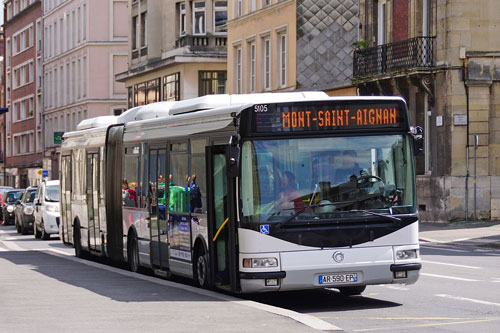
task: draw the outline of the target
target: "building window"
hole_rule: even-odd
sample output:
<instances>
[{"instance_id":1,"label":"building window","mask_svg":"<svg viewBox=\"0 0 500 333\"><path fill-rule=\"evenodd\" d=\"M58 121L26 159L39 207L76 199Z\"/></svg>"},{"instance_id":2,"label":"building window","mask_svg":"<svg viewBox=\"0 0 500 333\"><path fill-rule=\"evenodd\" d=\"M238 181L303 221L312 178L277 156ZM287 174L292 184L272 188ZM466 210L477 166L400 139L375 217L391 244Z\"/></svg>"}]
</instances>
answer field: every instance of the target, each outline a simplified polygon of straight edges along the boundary
<instances>
[{"instance_id":1,"label":"building window","mask_svg":"<svg viewBox=\"0 0 500 333\"><path fill-rule=\"evenodd\" d=\"M143 47L147 45L146 37L147 35L146 29L147 25L146 23L147 17L147 13L145 12L141 14L141 24L140 39L140 43L141 47Z\"/></svg>"},{"instance_id":2,"label":"building window","mask_svg":"<svg viewBox=\"0 0 500 333\"><path fill-rule=\"evenodd\" d=\"M151 103L160 101L160 78L156 79L134 85L134 106L139 106Z\"/></svg>"},{"instance_id":3,"label":"building window","mask_svg":"<svg viewBox=\"0 0 500 333\"><path fill-rule=\"evenodd\" d=\"M180 36L184 36L186 33L186 12L185 3L181 3L179 8L179 25L180 23L179 30L179 34Z\"/></svg>"},{"instance_id":4,"label":"building window","mask_svg":"<svg viewBox=\"0 0 500 333\"><path fill-rule=\"evenodd\" d=\"M128 97L127 105L129 109L133 107L134 105L134 96L133 87L128 87L127 90L127 99Z\"/></svg>"},{"instance_id":5,"label":"building window","mask_svg":"<svg viewBox=\"0 0 500 333\"><path fill-rule=\"evenodd\" d=\"M269 89L271 88L271 42L269 38L268 38L264 40L264 89L268 90Z\"/></svg>"},{"instance_id":6,"label":"building window","mask_svg":"<svg viewBox=\"0 0 500 333\"><path fill-rule=\"evenodd\" d=\"M270 5L270 0L262 0L262 7L264 7Z\"/></svg>"},{"instance_id":7,"label":"building window","mask_svg":"<svg viewBox=\"0 0 500 333\"><path fill-rule=\"evenodd\" d=\"M214 6L214 30L212 30L216 33L223 33L227 32L226 24L227 20L227 1L215 1Z\"/></svg>"},{"instance_id":8,"label":"building window","mask_svg":"<svg viewBox=\"0 0 500 333\"><path fill-rule=\"evenodd\" d=\"M235 80L235 92L239 94L242 92L242 62L241 64L242 56L242 51L241 47L237 47L235 50L235 56L236 54L235 61L235 71L234 71L236 75Z\"/></svg>"},{"instance_id":9,"label":"building window","mask_svg":"<svg viewBox=\"0 0 500 333\"><path fill-rule=\"evenodd\" d=\"M126 111L126 109L124 108L114 108L113 110L113 114L114 116L118 116L122 114L122 113Z\"/></svg>"},{"instance_id":10,"label":"building window","mask_svg":"<svg viewBox=\"0 0 500 333\"><path fill-rule=\"evenodd\" d=\"M199 96L202 96L210 94L222 94L226 93L226 89L227 73L226 71L199 71Z\"/></svg>"},{"instance_id":11,"label":"building window","mask_svg":"<svg viewBox=\"0 0 500 333\"><path fill-rule=\"evenodd\" d=\"M243 15L243 13L242 6L243 8L242 0L237 0L236 11L236 15L234 16L239 17Z\"/></svg>"},{"instance_id":12,"label":"building window","mask_svg":"<svg viewBox=\"0 0 500 333\"><path fill-rule=\"evenodd\" d=\"M193 34L196 35L204 35L206 30L205 23L205 1L195 1L193 4Z\"/></svg>"},{"instance_id":13,"label":"building window","mask_svg":"<svg viewBox=\"0 0 500 333\"><path fill-rule=\"evenodd\" d=\"M255 11L256 9L256 0L248 0L248 11L251 12Z\"/></svg>"},{"instance_id":14,"label":"building window","mask_svg":"<svg viewBox=\"0 0 500 333\"><path fill-rule=\"evenodd\" d=\"M137 49L138 43L138 24L139 24L138 20L138 16L134 16L133 18L132 16L132 36L131 40L132 44L132 50L133 50Z\"/></svg>"},{"instance_id":15,"label":"building window","mask_svg":"<svg viewBox=\"0 0 500 333\"><path fill-rule=\"evenodd\" d=\"M163 100L166 101L179 101L180 99L180 73L173 73L175 74L168 75L163 77Z\"/></svg>"},{"instance_id":16,"label":"building window","mask_svg":"<svg viewBox=\"0 0 500 333\"><path fill-rule=\"evenodd\" d=\"M285 87L287 83L287 55L286 34L282 34L279 39L280 41L280 85L281 87Z\"/></svg>"},{"instance_id":17,"label":"building window","mask_svg":"<svg viewBox=\"0 0 500 333\"><path fill-rule=\"evenodd\" d=\"M255 92L256 90L256 45L255 43L251 43L249 47L249 88L250 92Z\"/></svg>"}]
</instances>

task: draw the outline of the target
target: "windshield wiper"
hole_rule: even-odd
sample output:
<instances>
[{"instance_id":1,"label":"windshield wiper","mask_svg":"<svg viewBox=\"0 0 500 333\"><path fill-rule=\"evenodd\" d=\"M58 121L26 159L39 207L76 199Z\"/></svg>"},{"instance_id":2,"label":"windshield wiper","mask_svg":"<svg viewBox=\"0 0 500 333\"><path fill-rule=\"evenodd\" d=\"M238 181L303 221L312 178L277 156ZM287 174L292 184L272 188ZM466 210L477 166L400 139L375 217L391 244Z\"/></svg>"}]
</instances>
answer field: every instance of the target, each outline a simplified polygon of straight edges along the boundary
<instances>
[{"instance_id":1,"label":"windshield wiper","mask_svg":"<svg viewBox=\"0 0 500 333\"><path fill-rule=\"evenodd\" d=\"M357 202L355 201L342 201L340 202L336 202L320 203L312 205L309 205L301 208L294 214L284 221L279 224L283 224L288 222L292 220L301 214L309 208L321 207L334 205L343 204L348 204ZM292 208L290 209L294 209L296 208Z\"/></svg>"},{"instance_id":2,"label":"windshield wiper","mask_svg":"<svg viewBox=\"0 0 500 333\"><path fill-rule=\"evenodd\" d=\"M281 225L285 224L291 221L296 217L303 213L306 209L311 208L327 206L342 204L347 204L356 202L358 201L344 201L340 202L321 203L304 207L284 221L277 224ZM364 213L375 216L386 218L392 221L396 222L400 222L403 220L402 219L394 216L377 213L371 211L365 210L351 210L347 211L338 211L339 213L358 212Z\"/></svg>"},{"instance_id":3,"label":"windshield wiper","mask_svg":"<svg viewBox=\"0 0 500 333\"><path fill-rule=\"evenodd\" d=\"M360 212L365 213L371 215L377 216L389 219L396 222L401 222L402 220L403 219L394 216L377 213L371 211L365 210L351 210L345 212Z\"/></svg>"}]
</instances>

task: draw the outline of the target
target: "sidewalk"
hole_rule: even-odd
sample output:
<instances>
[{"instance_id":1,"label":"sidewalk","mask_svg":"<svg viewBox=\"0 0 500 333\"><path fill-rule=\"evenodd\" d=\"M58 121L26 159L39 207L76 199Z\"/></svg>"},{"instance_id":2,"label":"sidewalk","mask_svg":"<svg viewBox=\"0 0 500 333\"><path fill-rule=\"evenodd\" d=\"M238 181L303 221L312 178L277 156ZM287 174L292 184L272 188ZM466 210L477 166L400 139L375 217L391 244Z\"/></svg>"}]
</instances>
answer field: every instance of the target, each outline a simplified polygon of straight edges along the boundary
<instances>
[{"instance_id":1,"label":"sidewalk","mask_svg":"<svg viewBox=\"0 0 500 333\"><path fill-rule=\"evenodd\" d=\"M420 227L419 238L422 243L426 242L444 244L450 244L464 246L487 247L500 249L500 222L483 222L461 221L463 222L443 223L435 223L421 222Z\"/></svg>"}]
</instances>

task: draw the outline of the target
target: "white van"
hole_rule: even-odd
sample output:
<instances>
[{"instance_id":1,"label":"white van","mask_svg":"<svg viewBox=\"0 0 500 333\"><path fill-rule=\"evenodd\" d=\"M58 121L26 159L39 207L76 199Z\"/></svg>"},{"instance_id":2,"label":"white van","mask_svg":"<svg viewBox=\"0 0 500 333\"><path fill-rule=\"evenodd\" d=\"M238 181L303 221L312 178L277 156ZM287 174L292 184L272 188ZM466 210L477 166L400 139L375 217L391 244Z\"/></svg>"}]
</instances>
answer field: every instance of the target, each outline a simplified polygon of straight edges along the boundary
<instances>
[{"instance_id":1,"label":"white van","mask_svg":"<svg viewBox=\"0 0 500 333\"><path fill-rule=\"evenodd\" d=\"M50 181L43 181L38 188L35 200L35 211L34 234L35 238L41 238L45 240L48 240L52 234L58 234L59 230L60 212L59 208L60 194L60 184L59 180L54 180Z\"/></svg>"}]
</instances>

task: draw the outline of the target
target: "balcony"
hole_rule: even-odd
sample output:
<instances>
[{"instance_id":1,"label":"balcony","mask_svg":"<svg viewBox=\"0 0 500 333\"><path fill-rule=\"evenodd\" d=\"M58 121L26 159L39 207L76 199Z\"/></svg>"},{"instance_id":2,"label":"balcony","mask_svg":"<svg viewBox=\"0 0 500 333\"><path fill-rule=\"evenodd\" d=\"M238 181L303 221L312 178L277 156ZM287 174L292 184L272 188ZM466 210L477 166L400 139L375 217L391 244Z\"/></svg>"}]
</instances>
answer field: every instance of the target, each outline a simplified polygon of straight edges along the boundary
<instances>
[{"instance_id":1,"label":"balcony","mask_svg":"<svg viewBox=\"0 0 500 333\"><path fill-rule=\"evenodd\" d=\"M218 50L219 48L224 51L226 50L227 36L197 36L187 35L179 37L176 41L176 47L178 48L188 46L191 51L201 51Z\"/></svg>"},{"instance_id":2,"label":"balcony","mask_svg":"<svg viewBox=\"0 0 500 333\"><path fill-rule=\"evenodd\" d=\"M354 60L353 77L356 79L362 79L375 76L377 77L386 76L399 72L406 71L410 71L427 70L435 66L435 58L434 54L435 44L435 37L417 37L396 42L358 50L354 51Z\"/></svg>"}]
</instances>

